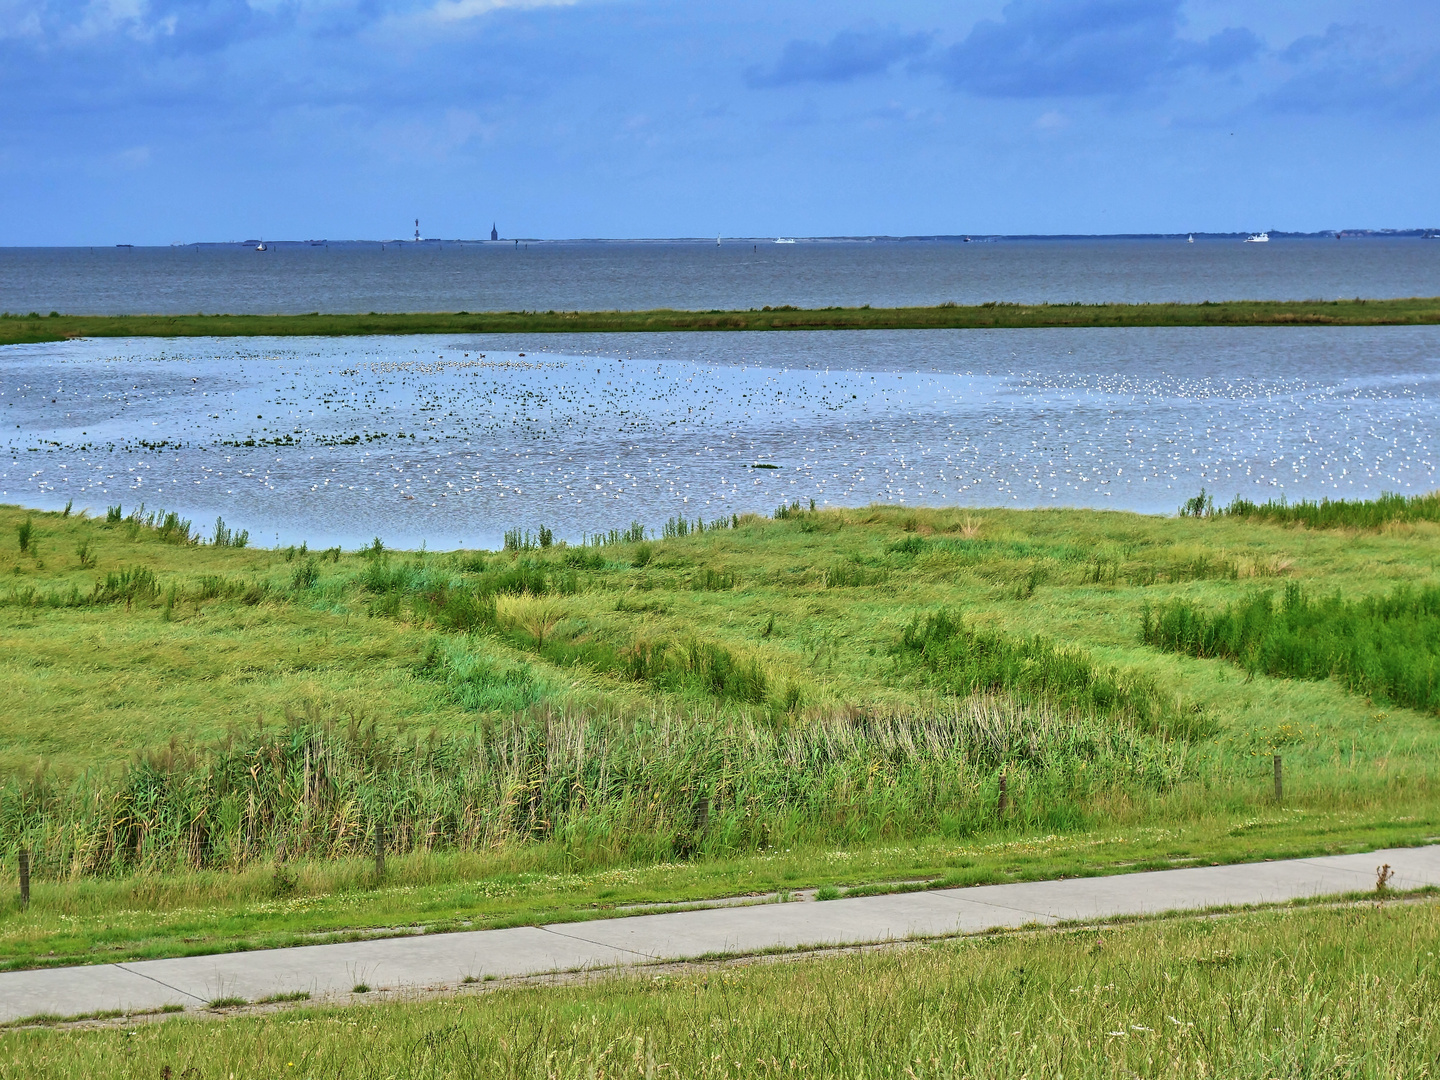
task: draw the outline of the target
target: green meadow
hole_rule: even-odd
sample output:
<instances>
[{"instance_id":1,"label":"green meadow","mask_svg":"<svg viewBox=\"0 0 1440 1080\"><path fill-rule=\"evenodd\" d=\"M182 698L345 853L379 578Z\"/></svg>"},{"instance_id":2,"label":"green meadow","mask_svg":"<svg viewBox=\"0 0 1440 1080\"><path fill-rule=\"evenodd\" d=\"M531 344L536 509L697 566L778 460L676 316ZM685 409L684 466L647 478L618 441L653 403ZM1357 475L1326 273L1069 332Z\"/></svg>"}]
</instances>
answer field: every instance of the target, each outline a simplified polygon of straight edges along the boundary
<instances>
[{"instance_id":1,"label":"green meadow","mask_svg":"<svg viewBox=\"0 0 1440 1080\"><path fill-rule=\"evenodd\" d=\"M1436 499L1325 507L1320 529L1302 511L1216 512L1203 501L1172 519L1095 511L781 507L772 515L669 523L657 538L634 526L579 544L517 529L498 552L260 549L222 527L222 544L201 544L179 516L132 506L63 514L0 507L0 857L0 956L8 968L604 916L621 908L820 888L824 895L1096 873L1420 843L1440 835L1440 722L1435 701ZM32 902L18 907L15 856L25 848L33 866ZM1283 757L1284 798L1274 798L1273 755Z\"/></svg>"},{"instance_id":2,"label":"green meadow","mask_svg":"<svg viewBox=\"0 0 1440 1080\"><path fill-rule=\"evenodd\" d=\"M155 1024L126 1018L94 1030L29 1028L0 1034L0 1077L30 1080L109 1076L351 1077L726 1078L761 1076L972 1078L1033 1076L1099 1078L1426 1077L1440 1058L1440 906L1432 903L1374 903L986 937L839 956L639 972L576 985L482 985L448 999L236 1012L232 1007Z\"/></svg>"},{"instance_id":3,"label":"green meadow","mask_svg":"<svg viewBox=\"0 0 1440 1080\"><path fill-rule=\"evenodd\" d=\"M53 341L79 337L314 336L526 332L721 331L1163 326L1345 326L1416 325L1440 323L1440 298L1372 299L1272 301L1236 300L1190 304L1026 304L995 302L976 305L945 304L910 308L835 307L805 310L787 304L747 310L554 311L268 315L67 315L56 312L0 315L0 344Z\"/></svg>"}]
</instances>

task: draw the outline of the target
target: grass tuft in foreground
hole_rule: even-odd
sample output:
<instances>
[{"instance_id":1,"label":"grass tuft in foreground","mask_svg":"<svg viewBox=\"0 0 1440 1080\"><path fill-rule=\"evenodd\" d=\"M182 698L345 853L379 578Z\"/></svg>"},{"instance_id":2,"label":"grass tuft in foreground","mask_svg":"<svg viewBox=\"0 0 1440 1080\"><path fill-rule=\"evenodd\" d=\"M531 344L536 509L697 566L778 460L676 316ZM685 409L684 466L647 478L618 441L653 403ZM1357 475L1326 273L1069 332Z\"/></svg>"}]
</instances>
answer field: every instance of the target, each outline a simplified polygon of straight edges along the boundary
<instances>
[{"instance_id":1,"label":"grass tuft in foreground","mask_svg":"<svg viewBox=\"0 0 1440 1080\"><path fill-rule=\"evenodd\" d=\"M1356 1079L1430 1076L1440 1055L1440 905L1421 903L1270 912L1212 920L1173 920L1059 933L999 936L849 955L617 977L574 987L505 988L428 1003L316 1008L211 1022L190 1019L104 1030L25 1030L7 1034L4 1075L60 1080L101 1075L175 1076L219 1062L237 1080L265 1077L581 1078L898 1077L1195 1078L1343 1077Z\"/></svg>"}]
</instances>

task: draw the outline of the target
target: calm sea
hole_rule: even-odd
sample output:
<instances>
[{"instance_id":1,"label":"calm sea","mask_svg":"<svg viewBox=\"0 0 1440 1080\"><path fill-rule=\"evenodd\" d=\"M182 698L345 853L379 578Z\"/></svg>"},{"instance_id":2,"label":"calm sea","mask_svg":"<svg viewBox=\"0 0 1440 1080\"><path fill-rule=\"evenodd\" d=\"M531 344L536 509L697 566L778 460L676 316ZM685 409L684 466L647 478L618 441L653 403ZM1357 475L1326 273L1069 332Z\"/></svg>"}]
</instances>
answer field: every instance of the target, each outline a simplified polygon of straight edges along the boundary
<instances>
[{"instance_id":1,"label":"calm sea","mask_svg":"<svg viewBox=\"0 0 1440 1080\"><path fill-rule=\"evenodd\" d=\"M393 546L497 546L505 529L549 527L567 540L640 521L654 530L672 516L713 519L786 503L1100 507L1169 513L1204 486L1222 503L1232 497L1360 497L1434 489L1440 464L1440 327L1387 328L1167 328L733 334L453 336L292 339L89 340L0 348L0 501L43 507L175 509L208 531L217 515L262 542L358 545L377 535Z\"/></svg>"},{"instance_id":2,"label":"calm sea","mask_svg":"<svg viewBox=\"0 0 1440 1080\"><path fill-rule=\"evenodd\" d=\"M235 313L746 308L780 304L901 306L996 301L1063 302L1370 298L1440 295L1440 242L1411 238L1351 238L1343 239L1277 239L1263 245L1230 240L1115 240L798 242L748 241L702 242L360 243L268 244L265 253L251 247L207 245L160 248L84 248L0 249L0 311L86 313Z\"/></svg>"}]
</instances>

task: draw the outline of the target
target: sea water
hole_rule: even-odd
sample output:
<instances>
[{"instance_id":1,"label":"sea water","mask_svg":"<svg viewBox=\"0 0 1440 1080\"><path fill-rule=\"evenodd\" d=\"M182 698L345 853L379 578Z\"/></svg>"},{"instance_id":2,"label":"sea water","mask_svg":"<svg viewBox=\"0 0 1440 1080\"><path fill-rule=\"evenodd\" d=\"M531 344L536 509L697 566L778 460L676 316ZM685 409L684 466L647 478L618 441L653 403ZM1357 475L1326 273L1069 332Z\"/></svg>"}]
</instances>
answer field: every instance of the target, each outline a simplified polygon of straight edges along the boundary
<instances>
[{"instance_id":1,"label":"sea water","mask_svg":"<svg viewBox=\"0 0 1440 1080\"><path fill-rule=\"evenodd\" d=\"M1277 238L1266 244L1246 244L1237 239L1169 239L823 241L625 242L512 242L267 243L262 253L253 245L193 245L162 248L0 248L0 311L81 314L158 313L241 313L693 309L850 305L896 306L999 301L1067 303L1440 296L1440 242L1411 237Z\"/></svg>"},{"instance_id":2,"label":"sea water","mask_svg":"<svg viewBox=\"0 0 1440 1080\"><path fill-rule=\"evenodd\" d=\"M786 505L1081 506L1168 513L1204 487L1217 498L1359 498L1436 488L1440 327L1302 328L1290 327L438 336L305 339L103 339L8 347L0 352L0 501L42 507L174 509L207 531L217 515L259 543L357 546L377 536L394 546L497 546L505 530L545 526L570 541L639 521L653 532L672 517L709 521Z\"/></svg>"}]
</instances>

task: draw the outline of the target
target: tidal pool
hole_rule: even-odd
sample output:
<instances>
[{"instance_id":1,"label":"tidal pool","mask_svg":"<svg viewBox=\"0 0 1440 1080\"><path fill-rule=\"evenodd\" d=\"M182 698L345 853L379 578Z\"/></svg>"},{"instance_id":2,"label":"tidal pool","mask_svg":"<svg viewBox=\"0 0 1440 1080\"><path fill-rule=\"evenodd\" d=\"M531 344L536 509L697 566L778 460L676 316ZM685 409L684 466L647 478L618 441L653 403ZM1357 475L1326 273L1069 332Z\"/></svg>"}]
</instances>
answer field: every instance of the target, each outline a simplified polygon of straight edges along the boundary
<instances>
[{"instance_id":1,"label":"tidal pool","mask_svg":"<svg viewBox=\"0 0 1440 1080\"><path fill-rule=\"evenodd\" d=\"M262 543L356 546L380 535L389 546L498 546L506 529L547 527L570 541L639 521L653 531L674 516L708 521L783 503L1068 506L1171 512L1203 486L1217 499L1363 497L1436 488L1437 381L1440 377L1440 327L1398 328L1167 328L234 339L110 339L9 347L0 352L0 500L43 508L173 508L208 534L217 515Z\"/></svg>"}]
</instances>

